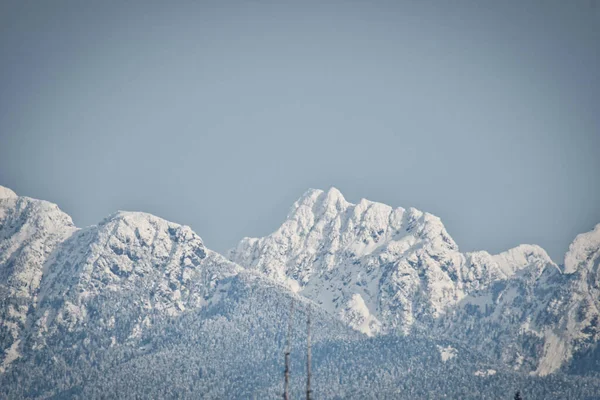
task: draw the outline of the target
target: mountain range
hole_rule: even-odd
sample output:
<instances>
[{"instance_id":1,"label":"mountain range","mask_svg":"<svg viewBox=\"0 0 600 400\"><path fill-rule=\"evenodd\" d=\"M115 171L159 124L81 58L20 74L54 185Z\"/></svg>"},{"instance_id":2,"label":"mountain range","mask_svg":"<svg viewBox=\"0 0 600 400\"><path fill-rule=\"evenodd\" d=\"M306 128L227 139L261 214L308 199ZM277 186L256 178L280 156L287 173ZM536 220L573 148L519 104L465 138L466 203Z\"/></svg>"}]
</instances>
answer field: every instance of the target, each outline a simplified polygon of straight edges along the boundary
<instances>
[{"instance_id":1,"label":"mountain range","mask_svg":"<svg viewBox=\"0 0 600 400\"><path fill-rule=\"evenodd\" d=\"M337 189L310 190L294 203L285 221L275 232L262 238L244 238L224 256L209 249L192 229L142 212L117 212L94 226L77 229L70 217L50 202L19 196L9 189L0 188L0 398L279 398L283 389L283 355L289 323L292 333L292 390L299 398L303 390L307 312L312 315L314 398L511 398L517 389L527 398L593 398L600 395L600 271L600 225L574 239L561 266L554 263L540 246L522 245L495 255L483 251L462 253L437 216L411 208L396 208L363 199L357 204L348 203Z\"/></svg>"}]
</instances>

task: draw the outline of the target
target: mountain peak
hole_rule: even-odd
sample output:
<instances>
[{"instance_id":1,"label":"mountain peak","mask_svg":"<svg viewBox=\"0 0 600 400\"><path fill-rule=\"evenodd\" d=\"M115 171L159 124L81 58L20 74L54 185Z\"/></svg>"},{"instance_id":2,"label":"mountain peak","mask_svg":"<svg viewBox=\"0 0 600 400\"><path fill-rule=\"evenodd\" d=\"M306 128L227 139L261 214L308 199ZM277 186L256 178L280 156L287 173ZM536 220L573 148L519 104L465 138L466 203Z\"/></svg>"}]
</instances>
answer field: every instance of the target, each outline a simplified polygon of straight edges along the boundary
<instances>
[{"instance_id":1,"label":"mountain peak","mask_svg":"<svg viewBox=\"0 0 600 400\"><path fill-rule=\"evenodd\" d=\"M328 191L327 192L327 199L328 199L335 202L340 201L344 202L346 201L343 195L338 189L334 187L330 187Z\"/></svg>"},{"instance_id":2,"label":"mountain peak","mask_svg":"<svg viewBox=\"0 0 600 400\"><path fill-rule=\"evenodd\" d=\"M326 193L324 190L311 188L304 193L293 205L291 215L299 208L302 206L313 208L320 206L320 208L325 208L347 205L349 204L339 190L332 186Z\"/></svg>"},{"instance_id":3,"label":"mountain peak","mask_svg":"<svg viewBox=\"0 0 600 400\"><path fill-rule=\"evenodd\" d=\"M12 190L6 187L0 185L0 199L10 198L14 198L18 197L16 193Z\"/></svg>"},{"instance_id":4,"label":"mountain peak","mask_svg":"<svg viewBox=\"0 0 600 400\"><path fill-rule=\"evenodd\" d=\"M170 223L163 219L152 214L147 213L138 211L128 211L120 210L111 214L100 222L99 225L104 225L111 222L118 221L122 221L130 223L134 223L139 222L153 220L159 221L163 221L166 223Z\"/></svg>"},{"instance_id":5,"label":"mountain peak","mask_svg":"<svg viewBox=\"0 0 600 400\"><path fill-rule=\"evenodd\" d=\"M113 236L127 244L139 241L143 244L147 244L151 243L159 236L169 237L176 242L182 243L187 242L202 247L204 246L202 240L189 226L177 224L151 214L143 212L119 211L106 218L98 224L98 229L109 237Z\"/></svg>"},{"instance_id":6,"label":"mountain peak","mask_svg":"<svg viewBox=\"0 0 600 400\"><path fill-rule=\"evenodd\" d=\"M459 271L460 257L458 247L447 233L440 219L434 215L411 208L407 210L364 199L357 204L349 203L335 187L326 191L314 189L307 191L294 205L286 221L273 234L257 239L246 238L228 253L231 260L250 269L255 269L308 297L360 330L372 334L398 325L408 329L415 314L428 311L411 309L412 295L425 280L433 304L430 308L440 312L442 292L453 292L448 296L454 299L460 294L445 268ZM378 294L399 291L403 292L391 300L395 304L388 308L387 297ZM384 323L378 319L384 317Z\"/></svg>"},{"instance_id":7,"label":"mountain peak","mask_svg":"<svg viewBox=\"0 0 600 400\"><path fill-rule=\"evenodd\" d=\"M597 224L594 229L588 232L580 234L576 237L569 247L569 249L565 256L564 265L564 273L572 273L577 271L581 265L585 264L593 257L594 253L599 252L600 244L600 224Z\"/></svg>"}]
</instances>

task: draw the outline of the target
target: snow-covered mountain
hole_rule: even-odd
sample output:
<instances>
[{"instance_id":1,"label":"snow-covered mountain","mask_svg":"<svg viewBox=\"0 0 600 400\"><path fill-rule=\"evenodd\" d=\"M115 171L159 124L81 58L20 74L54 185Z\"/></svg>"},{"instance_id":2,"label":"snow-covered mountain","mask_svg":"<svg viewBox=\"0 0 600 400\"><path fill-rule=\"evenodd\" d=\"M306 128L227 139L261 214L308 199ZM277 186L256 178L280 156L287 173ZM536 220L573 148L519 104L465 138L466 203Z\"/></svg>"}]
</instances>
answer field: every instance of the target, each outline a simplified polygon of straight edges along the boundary
<instances>
[{"instance_id":1,"label":"snow-covered mountain","mask_svg":"<svg viewBox=\"0 0 600 400\"><path fill-rule=\"evenodd\" d=\"M92 328L101 330L95 346L108 347L141 337L143 330L152 326L154 320L175 317L190 309L199 309L218 298L218 282L237 274L242 269L218 254L205 248L200 238L188 227L175 224L146 213L119 212L102 221L99 225L80 230L60 245L46 261L46 270L38 295L38 305L32 317L32 334L35 339L34 348L43 348L48 341L60 338L65 330L71 332L78 330L89 337Z\"/></svg>"},{"instance_id":2,"label":"snow-covered mountain","mask_svg":"<svg viewBox=\"0 0 600 400\"><path fill-rule=\"evenodd\" d=\"M228 255L231 260L249 268L256 269L314 300L356 328L367 334L394 331L408 333L416 322L426 322L439 318L473 291L485 289L494 281L506 279L522 269L533 265L541 269L552 262L544 250L536 246L521 246L504 253L493 256L485 252L462 254L438 217L415 209L396 208L363 199L356 205L346 201L337 189L333 188L328 191L310 190L295 203L287 219L279 229L270 235L259 239L245 238Z\"/></svg>"},{"instance_id":3,"label":"snow-covered mountain","mask_svg":"<svg viewBox=\"0 0 600 400\"><path fill-rule=\"evenodd\" d=\"M522 245L497 255L484 252L461 253L438 217L415 209L396 208L363 199L357 204L348 203L336 188L327 191L309 190L293 206L285 222L274 233L262 238L245 238L227 254L232 261L263 273L316 302L354 328L368 335L403 333L420 330L474 344L478 349L518 369L544 375L555 371L567 363L583 339L588 344L597 342L598 309L597 270L600 225L591 233L580 235L575 241L565 259L565 275L540 246Z\"/></svg>"},{"instance_id":4,"label":"snow-covered mountain","mask_svg":"<svg viewBox=\"0 0 600 400\"><path fill-rule=\"evenodd\" d=\"M80 229L53 203L19 196L0 185L0 398L165 398L225 398L279 398L282 355L291 301L296 304L292 320L295 353L293 371L301 370L306 312L312 309L315 380L315 389L325 398L430 397L495 398L519 385L530 387L529 398L579 397L600 391L600 378L579 375L600 370L598 319L600 228L577 237L565 258L564 274L540 247L524 245L494 256L485 252L461 253L438 217L413 209L394 208L365 200L356 205L347 202L338 190L310 190L294 204L287 220L276 232L262 239L243 239L227 258L205 247L200 237L189 228L142 212L117 212L94 226ZM291 385L302 391L302 376L295 374ZM530 378L528 371L548 378Z\"/></svg>"},{"instance_id":5,"label":"snow-covered mountain","mask_svg":"<svg viewBox=\"0 0 600 400\"><path fill-rule=\"evenodd\" d=\"M189 227L177 225L145 213L119 212L109 217L96 226L83 229L75 228L70 217L53 204L25 197L17 197L12 191L3 188L0 203L0 299L2 305L0 323L0 336L2 371L20 355L22 348L21 337L24 330L36 341L31 344L34 348L43 348L46 342L60 336L65 331L90 330L89 322L91 318L103 328L103 341L110 344L139 335L143 326L150 326L152 318L179 315L187 309L199 308L214 300L217 282L240 272L241 268L220 255L205 248L200 238ZM126 312L110 308L126 306ZM96 314L104 316L95 319Z\"/></svg>"}]
</instances>

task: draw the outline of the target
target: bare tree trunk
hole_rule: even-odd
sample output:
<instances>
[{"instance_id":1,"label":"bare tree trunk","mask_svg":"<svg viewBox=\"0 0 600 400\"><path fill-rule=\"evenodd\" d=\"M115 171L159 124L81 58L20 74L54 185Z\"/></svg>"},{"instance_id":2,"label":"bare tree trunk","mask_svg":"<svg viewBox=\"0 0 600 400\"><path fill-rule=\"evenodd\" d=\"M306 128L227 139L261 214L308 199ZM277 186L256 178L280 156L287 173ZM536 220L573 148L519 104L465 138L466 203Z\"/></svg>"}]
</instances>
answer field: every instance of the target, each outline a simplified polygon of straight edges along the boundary
<instances>
[{"instance_id":1,"label":"bare tree trunk","mask_svg":"<svg viewBox=\"0 0 600 400\"><path fill-rule=\"evenodd\" d=\"M290 400L289 386L290 366L291 340L292 328L293 315L294 311L294 300L292 300L289 317L288 325L288 329L286 343L285 360L284 383L284 394L283 396L284 400Z\"/></svg>"},{"instance_id":2,"label":"bare tree trunk","mask_svg":"<svg viewBox=\"0 0 600 400\"><path fill-rule=\"evenodd\" d=\"M311 353L310 330L311 325L310 312L310 304L307 311L307 377L306 396L306 400L311 400Z\"/></svg>"}]
</instances>

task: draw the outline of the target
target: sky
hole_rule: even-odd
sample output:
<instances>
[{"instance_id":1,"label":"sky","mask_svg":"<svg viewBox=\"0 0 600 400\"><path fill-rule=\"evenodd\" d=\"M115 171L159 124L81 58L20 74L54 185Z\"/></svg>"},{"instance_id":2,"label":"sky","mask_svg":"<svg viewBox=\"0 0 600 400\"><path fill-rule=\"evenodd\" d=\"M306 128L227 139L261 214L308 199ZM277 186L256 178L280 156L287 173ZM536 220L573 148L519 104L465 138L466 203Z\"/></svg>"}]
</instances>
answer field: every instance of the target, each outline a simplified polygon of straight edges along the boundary
<instances>
[{"instance_id":1,"label":"sky","mask_svg":"<svg viewBox=\"0 0 600 400\"><path fill-rule=\"evenodd\" d=\"M23 195L56 202L81 227L95 224L117 210L144 211L193 228L210 248L223 252L245 236L263 236L275 230L284 220L293 202L309 188L337 187L351 203L365 198L394 206L413 207L438 215L462 251L485 250L496 253L522 243L542 245L559 264L574 237L600 222L600 5L595 0L315 1L76 1L30 2L0 1L0 183Z\"/></svg>"}]
</instances>

